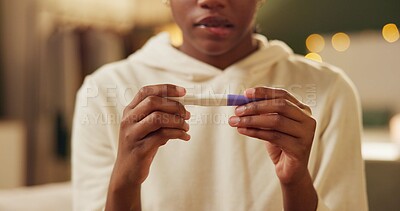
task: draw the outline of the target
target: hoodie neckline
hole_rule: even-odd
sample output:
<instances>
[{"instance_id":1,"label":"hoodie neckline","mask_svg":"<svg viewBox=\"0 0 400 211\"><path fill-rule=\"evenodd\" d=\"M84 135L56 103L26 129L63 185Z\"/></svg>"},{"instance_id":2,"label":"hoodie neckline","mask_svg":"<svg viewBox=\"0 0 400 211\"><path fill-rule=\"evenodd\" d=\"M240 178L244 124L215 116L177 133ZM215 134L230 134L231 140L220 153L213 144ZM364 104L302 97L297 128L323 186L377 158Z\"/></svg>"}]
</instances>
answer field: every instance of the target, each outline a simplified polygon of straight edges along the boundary
<instances>
[{"instance_id":1,"label":"hoodie neckline","mask_svg":"<svg viewBox=\"0 0 400 211\"><path fill-rule=\"evenodd\" d=\"M257 34L253 36L259 44L259 48L254 52L223 70L220 69L191 57L172 46L170 42L170 37L168 33L164 32L153 37L138 51L129 57L129 60L141 63L154 69L171 72L190 81L199 82L211 79L223 74L230 74L231 72L256 71L260 69L264 69L282 59L287 57L294 52L290 49L287 45L280 41L273 41L269 42L263 35Z\"/></svg>"}]
</instances>

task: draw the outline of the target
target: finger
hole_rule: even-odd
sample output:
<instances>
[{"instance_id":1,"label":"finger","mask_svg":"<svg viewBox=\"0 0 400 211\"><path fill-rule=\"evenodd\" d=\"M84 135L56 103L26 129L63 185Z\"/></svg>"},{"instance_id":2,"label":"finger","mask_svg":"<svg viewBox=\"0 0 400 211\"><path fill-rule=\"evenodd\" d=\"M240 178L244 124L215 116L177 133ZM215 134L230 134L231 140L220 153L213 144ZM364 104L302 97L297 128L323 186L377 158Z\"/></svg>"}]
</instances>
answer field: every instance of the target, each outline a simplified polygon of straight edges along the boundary
<instances>
[{"instance_id":1,"label":"finger","mask_svg":"<svg viewBox=\"0 0 400 211\"><path fill-rule=\"evenodd\" d=\"M301 155L310 148L306 146L308 145L303 144L300 142L295 138L286 134L273 130L264 130L252 128L239 128L237 129L240 134L255 138L256 138L267 141L276 146L280 148L287 153L289 153L295 155Z\"/></svg>"},{"instance_id":2,"label":"finger","mask_svg":"<svg viewBox=\"0 0 400 211\"><path fill-rule=\"evenodd\" d=\"M143 138L148 135L148 134L157 130L161 128L169 128L180 129L186 131L190 130L189 129L189 124L182 118L176 115L155 111L150 114L140 121L132 126L129 132L134 135L132 135L134 139L135 140L139 140Z\"/></svg>"},{"instance_id":3,"label":"finger","mask_svg":"<svg viewBox=\"0 0 400 211\"><path fill-rule=\"evenodd\" d=\"M131 102L126 108L131 109L138 105L142 100L149 96L153 95L163 97L168 97L166 96L173 97L180 97L185 95L186 91L183 87L178 86L170 84L162 84L158 85L151 85L143 87L140 89Z\"/></svg>"},{"instance_id":4,"label":"finger","mask_svg":"<svg viewBox=\"0 0 400 211\"><path fill-rule=\"evenodd\" d=\"M190 140L190 136L186 131L178 129L168 128L162 128L150 134L143 139L144 143L150 147L150 148L157 147L164 145L165 145L168 140L173 139L179 139L184 141L188 141Z\"/></svg>"},{"instance_id":5,"label":"finger","mask_svg":"<svg viewBox=\"0 0 400 211\"><path fill-rule=\"evenodd\" d=\"M299 138L304 136L305 131L304 126L300 123L277 113L272 113L270 114L247 116L240 117L234 116L229 118L229 124L234 127L245 128L256 128L261 129L274 130L286 134L295 138Z\"/></svg>"},{"instance_id":6,"label":"finger","mask_svg":"<svg viewBox=\"0 0 400 211\"><path fill-rule=\"evenodd\" d=\"M244 95L249 98L255 98L276 99L286 99L298 106L300 108L305 110L311 114L311 109L306 105L295 98L292 94L287 91L283 89L274 88L262 87L257 87L255 88L251 88L244 91Z\"/></svg>"},{"instance_id":7,"label":"finger","mask_svg":"<svg viewBox=\"0 0 400 211\"><path fill-rule=\"evenodd\" d=\"M296 121L303 121L310 117L308 112L300 108L292 102L286 99L282 99L273 99L260 101L256 102L252 102L238 107L235 110L235 114L238 116L246 116L262 114L273 113L277 113L287 117Z\"/></svg>"},{"instance_id":8,"label":"finger","mask_svg":"<svg viewBox=\"0 0 400 211\"><path fill-rule=\"evenodd\" d=\"M154 111L158 111L172 114L177 115L187 120L190 118L190 114L181 103L171 100L157 96L148 96L126 114L130 118L132 122L138 122Z\"/></svg>"},{"instance_id":9,"label":"finger","mask_svg":"<svg viewBox=\"0 0 400 211\"><path fill-rule=\"evenodd\" d=\"M144 156L148 155L151 156L155 154L156 153L150 153L157 151L159 147L165 145L169 140L174 139L179 139L185 141L189 141L191 137L184 130L168 128L161 128L151 133L141 140L141 144L143 147L143 152Z\"/></svg>"}]
</instances>

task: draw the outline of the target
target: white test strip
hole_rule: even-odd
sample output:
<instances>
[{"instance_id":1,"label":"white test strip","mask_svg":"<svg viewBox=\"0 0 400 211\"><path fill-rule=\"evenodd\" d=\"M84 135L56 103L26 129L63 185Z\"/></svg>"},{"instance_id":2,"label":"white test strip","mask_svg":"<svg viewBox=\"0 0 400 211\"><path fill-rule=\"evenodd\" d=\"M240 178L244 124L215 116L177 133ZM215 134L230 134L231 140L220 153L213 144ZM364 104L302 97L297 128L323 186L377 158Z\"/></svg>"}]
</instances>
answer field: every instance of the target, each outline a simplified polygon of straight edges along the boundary
<instances>
[{"instance_id":1,"label":"white test strip","mask_svg":"<svg viewBox=\"0 0 400 211\"><path fill-rule=\"evenodd\" d=\"M265 100L260 98L251 99L253 98L248 98L243 95L225 94L207 94L209 95L201 94L190 94L192 95L187 95L183 97L167 97L167 99L169 99L180 102L184 105L188 105L209 106L237 106L245 104L256 101Z\"/></svg>"}]
</instances>

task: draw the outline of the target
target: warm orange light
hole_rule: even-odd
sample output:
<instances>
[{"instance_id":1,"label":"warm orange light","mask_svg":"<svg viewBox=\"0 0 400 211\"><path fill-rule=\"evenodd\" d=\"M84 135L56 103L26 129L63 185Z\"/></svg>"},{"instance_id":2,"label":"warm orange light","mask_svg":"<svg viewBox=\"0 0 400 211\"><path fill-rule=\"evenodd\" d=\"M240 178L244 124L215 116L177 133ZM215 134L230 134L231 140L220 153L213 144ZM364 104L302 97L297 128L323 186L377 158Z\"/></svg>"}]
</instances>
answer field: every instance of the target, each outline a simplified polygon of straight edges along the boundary
<instances>
[{"instance_id":1,"label":"warm orange light","mask_svg":"<svg viewBox=\"0 0 400 211\"><path fill-rule=\"evenodd\" d=\"M390 132L392 140L396 141L396 142L400 143L400 113L391 118L390 123Z\"/></svg>"},{"instance_id":2,"label":"warm orange light","mask_svg":"<svg viewBox=\"0 0 400 211\"><path fill-rule=\"evenodd\" d=\"M333 35L332 40L332 45L334 49L340 52L346 51L349 48L350 44L350 37L346 34L342 32L340 32Z\"/></svg>"},{"instance_id":3,"label":"warm orange light","mask_svg":"<svg viewBox=\"0 0 400 211\"><path fill-rule=\"evenodd\" d=\"M323 37L321 35L317 34L311 34L306 40L306 45L307 49L311 52L320 52L324 49L325 45L325 41Z\"/></svg>"},{"instance_id":4,"label":"warm orange light","mask_svg":"<svg viewBox=\"0 0 400 211\"><path fill-rule=\"evenodd\" d=\"M322 58L319 54L315 53L308 53L305 57L305 58L313 60L318 62L322 62Z\"/></svg>"},{"instance_id":5,"label":"warm orange light","mask_svg":"<svg viewBox=\"0 0 400 211\"><path fill-rule=\"evenodd\" d=\"M400 38L399 31L396 25L392 23L385 25L382 30L382 34L384 38L387 42L391 43L395 42Z\"/></svg>"},{"instance_id":6,"label":"warm orange light","mask_svg":"<svg viewBox=\"0 0 400 211\"><path fill-rule=\"evenodd\" d=\"M163 31L165 31L169 33L170 37L171 44L174 46L180 46L182 43L183 42L182 33L180 29L176 24L172 23L161 27L157 30L158 32Z\"/></svg>"}]
</instances>

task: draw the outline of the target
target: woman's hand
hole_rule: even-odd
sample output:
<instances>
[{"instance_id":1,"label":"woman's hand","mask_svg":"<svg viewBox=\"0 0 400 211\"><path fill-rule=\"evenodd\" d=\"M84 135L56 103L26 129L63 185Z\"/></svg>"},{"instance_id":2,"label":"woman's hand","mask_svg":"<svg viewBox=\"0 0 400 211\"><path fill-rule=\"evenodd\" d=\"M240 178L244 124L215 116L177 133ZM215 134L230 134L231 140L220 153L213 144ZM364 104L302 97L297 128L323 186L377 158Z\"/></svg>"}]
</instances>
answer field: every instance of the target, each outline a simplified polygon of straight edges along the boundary
<instances>
[{"instance_id":1,"label":"woman's hand","mask_svg":"<svg viewBox=\"0 0 400 211\"><path fill-rule=\"evenodd\" d=\"M230 117L229 122L230 126L237 127L238 132L244 135L264 140L269 155L275 165L276 173L280 181L284 196L285 210L292 210L292 208L303 210L311 210L316 208L317 198L307 166L316 127L316 121L311 115L311 109L307 106L296 99L293 95L282 89L278 89L260 87L249 89L245 91L245 96L249 98L265 98L265 100L249 103L245 105L237 107L235 111L236 116Z\"/></svg>"},{"instance_id":2,"label":"woman's hand","mask_svg":"<svg viewBox=\"0 0 400 211\"><path fill-rule=\"evenodd\" d=\"M190 114L181 103L164 98L165 97L179 97L185 95L185 88L164 84L143 87L137 94L132 101L124 110L119 133L119 143L118 154L111 178L107 202L107 207L111 210L140 209L140 186L148 176L151 163L159 147L165 144L169 139L179 139L187 141L191 138L187 132L190 126L185 122L190 118Z\"/></svg>"}]
</instances>

